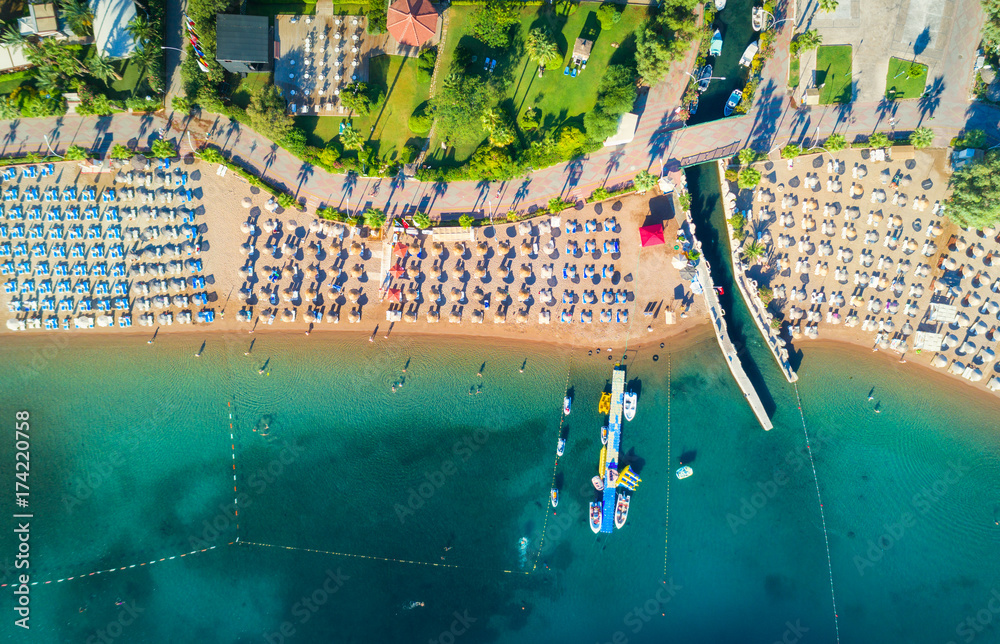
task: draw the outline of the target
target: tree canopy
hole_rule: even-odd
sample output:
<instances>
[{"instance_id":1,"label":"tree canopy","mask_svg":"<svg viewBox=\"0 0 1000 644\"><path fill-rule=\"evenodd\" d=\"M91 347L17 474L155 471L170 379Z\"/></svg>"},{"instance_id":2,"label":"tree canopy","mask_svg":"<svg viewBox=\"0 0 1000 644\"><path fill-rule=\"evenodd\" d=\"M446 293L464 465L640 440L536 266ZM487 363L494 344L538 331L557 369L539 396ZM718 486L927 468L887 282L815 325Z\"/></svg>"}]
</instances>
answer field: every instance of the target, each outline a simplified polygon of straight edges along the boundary
<instances>
[{"instance_id":1,"label":"tree canopy","mask_svg":"<svg viewBox=\"0 0 1000 644\"><path fill-rule=\"evenodd\" d=\"M258 133L265 137L274 141L280 141L288 135L294 124L293 117L286 112L286 105L277 88L272 83L258 89L252 94L246 111L249 118L251 127Z\"/></svg>"},{"instance_id":2,"label":"tree canopy","mask_svg":"<svg viewBox=\"0 0 1000 644\"><path fill-rule=\"evenodd\" d=\"M477 76L468 76L458 73L451 73L444 80L440 89L433 99L435 119L442 133L457 140L471 141L480 139L483 131L481 118L485 111L494 101L494 92L490 85Z\"/></svg>"},{"instance_id":3,"label":"tree canopy","mask_svg":"<svg viewBox=\"0 0 1000 644\"><path fill-rule=\"evenodd\" d=\"M488 0L485 4L481 5L474 15L475 24L474 31L476 38L493 48L503 48L510 44L512 27L519 22L520 3L513 0Z\"/></svg>"},{"instance_id":4,"label":"tree canopy","mask_svg":"<svg viewBox=\"0 0 1000 644\"><path fill-rule=\"evenodd\" d=\"M687 52L691 41L698 31L697 22L693 10L698 0L664 0L657 15L639 26L635 32L636 60L636 68L640 76L650 84L654 84L663 78L669 69L671 63L681 59Z\"/></svg>"},{"instance_id":5,"label":"tree canopy","mask_svg":"<svg viewBox=\"0 0 1000 644\"><path fill-rule=\"evenodd\" d=\"M1000 154L990 151L982 161L968 164L962 167L951 176L949 183L952 192L945 211L946 216L962 227L981 229L989 225L1000 223Z\"/></svg>"},{"instance_id":6,"label":"tree canopy","mask_svg":"<svg viewBox=\"0 0 1000 644\"><path fill-rule=\"evenodd\" d=\"M933 144L934 138L934 133L932 129L928 127L917 127L910 135L908 140L911 145L919 149L928 147Z\"/></svg>"},{"instance_id":7,"label":"tree canopy","mask_svg":"<svg viewBox=\"0 0 1000 644\"><path fill-rule=\"evenodd\" d=\"M529 33L525 46L525 50L529 59L537 63L539 67L546 67L551 63L560 59L560 51L552 36L551 31L545 26L532 29Z\"/></svg>"}]
</instances>

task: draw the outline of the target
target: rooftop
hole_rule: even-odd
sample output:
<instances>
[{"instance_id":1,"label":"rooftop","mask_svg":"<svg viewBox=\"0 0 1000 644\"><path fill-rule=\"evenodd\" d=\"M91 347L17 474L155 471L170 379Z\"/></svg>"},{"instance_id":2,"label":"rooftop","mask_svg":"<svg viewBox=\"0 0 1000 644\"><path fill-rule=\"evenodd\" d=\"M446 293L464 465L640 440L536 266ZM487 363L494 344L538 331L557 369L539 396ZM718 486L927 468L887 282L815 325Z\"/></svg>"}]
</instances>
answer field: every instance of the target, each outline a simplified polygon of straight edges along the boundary
<instances>
[{"instance_id":1,"label":"rooftop","mask_svg":"<svg viewBox=\"0 0 1000 644\"><path fill-rule=\"evenodd\" d=\"M93 24L94 42L99 54L105 57L114 58L124 58L136 49L136 44L128 30L127 26L136 15L135 3L131 0L90 0L89 4L94 17Z\"/></svg>"},{"instance_id":2,"label":"rooftop","mask_svg":"<svg viewBox=\"0 0 1000 644\"><path fill-rule=\"evenodd\" d=\"M257 63L270 63L270 46L269 21L266 16L261 16L217 14L217 47L216 58L221 61L239 61Z\"/></svg>"}]
</instances>

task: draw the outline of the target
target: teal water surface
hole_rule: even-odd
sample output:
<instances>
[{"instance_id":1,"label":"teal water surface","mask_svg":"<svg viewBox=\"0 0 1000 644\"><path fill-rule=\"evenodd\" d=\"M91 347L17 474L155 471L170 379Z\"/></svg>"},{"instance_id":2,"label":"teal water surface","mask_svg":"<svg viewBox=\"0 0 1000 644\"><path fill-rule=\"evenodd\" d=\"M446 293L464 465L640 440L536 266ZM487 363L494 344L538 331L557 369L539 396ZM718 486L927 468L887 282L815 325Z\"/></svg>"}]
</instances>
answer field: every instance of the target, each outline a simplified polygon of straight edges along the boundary
<instances>
[{"instance_id":1,"label":"teal water surface","mask_svg":"<svg viewBox=\"0 0 1000 644\"><path fill-rule=\"evenodd\" d=\"M32 579L43 583L32 589L32 628L28 636L13 626L13 594L7 594L0 632L9 641L52 642L122 641L133 642L665 642L777 642L836 641L827 554L795 393L767 362L760 367L775 402L774 431L762 432L740 395L711 336L689 334L658 348L629 353L628 378L640 392L638 415L624 427L623 452L642 478L625 529L600 537L589 531L586 510L600 450L597 402L612 373L605 354L528 344L401 337L369 344L367 337L255 335L209 337L201 357L195 358L201 338L161 336L56 345L44 338L1 343L0 412L12 421L17 408L32 412ZM965 642L955 628L987 606L999 573L998 448L995 400L912 366L840 347L819 346L806 352L799 386L825 506L842 641ZM11 442L5 444L0 477L14 481ZM17 543L5 528L0 559L10 565ZM672 476L683 454L696 473L682 482ZM556 513L546 504L553 476L563 493ZM574 392L573 412L564 419L560 410L567 382ZM566 452L553 471L559 428L569 437ZM992 623L975 632L975 641L997 641ZM873 385L882 414L874 414L866 396ZM147 563L212 546L206 553Z\"/></svg>"}]
</instances>

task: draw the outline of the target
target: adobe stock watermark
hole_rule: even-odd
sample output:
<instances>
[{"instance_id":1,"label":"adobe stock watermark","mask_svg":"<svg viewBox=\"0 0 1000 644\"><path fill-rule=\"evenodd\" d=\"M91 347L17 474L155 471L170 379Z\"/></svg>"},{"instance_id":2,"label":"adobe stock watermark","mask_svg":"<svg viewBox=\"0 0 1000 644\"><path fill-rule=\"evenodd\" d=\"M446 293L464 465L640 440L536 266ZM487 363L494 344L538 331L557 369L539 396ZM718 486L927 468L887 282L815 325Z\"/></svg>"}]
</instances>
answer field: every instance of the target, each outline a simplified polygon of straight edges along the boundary
<instances>
[{"instance_id":1,"label":"adobe stock watermark","mask_svg":"<svg viewBox=\"0 0 1000 644\"><path fill-rule=\"evenodd\" d=\"M219 512L211 519L203 520L201 534L190 536L189 543L193 549L203 549L212 545L219 537L236 524L238 510L245 510L252 506L255 499L263 495L270 485L274 484L284 472L286 467L294 463L305 450L294 438L290 441L285 441L278 454L267 465L252 472L246 479L250 492L238 491L232 503L220 503L218 507Z\"/></svg>"},{"instance_id":2,"label":"adobe stock watermark","mask_svg":"<svg viewBox=\"0 0 1000 644\"><path fill-rule=\"evenodd\" d=\"M462 465L481 452L490 439L494 431L508 427L511 418L510 414L502 410L486 418L481 418L476 421L491 429L477 428L466 434L452 443L449 457L444 458L437 468L430 471L425 470L421 478L409 488L404 502L396 502L393 507L395 514L402 524L415 515L445 484L459 473Z\"/></svg>"},{"instance_id":3,"label":"adobe stock watermark","mask_svg":"<svg viewBox=\"0 0 1000 644\"><path fill-rule=\"evenodd\" d=\"M122 608L114 620L110 622L104 627L94 632L85 640L86 644L109 644L122 636L125 632L127 627L133 624L139 615L143 613L145 609L141 608L133 601L126 601L121 604Z\"/></svg>"},{"instance_id":4,"label":"adobe stock watermark","mask_svg":"<svg viewBox=\"0 0 1000 644\"><path fill-rule=\"evenodd\" d=\"M436 638L432 638L428 640L428 644L454 644L456 639L467 633L471 626L477 619L469 615L468 610L464 610L461 614L457 610L453 614L454 618L449 627L440 633Z\"/></svg>"},{"instance_id":5,"label":"adobe stock watermark","mask_svg":"<svg viewBox=\"0 0 1000 644\"><path fill-rule=\"evenodd\" d=\"M278 630L263 635L264 641L268 644L283 644L298 633L298 629L310 621L314 615L336 595L350 577L344 574L339 567L336 571L326 569L326 576L318 587L307 595L303 595L292 605L291 612L293 619L286 620L279 626Z\"/></svg>"},{"instance_id":6,"label":"adobe stock watermark","mask_svg":"<svg viewBox=\"0 0 1000 644\"><path fill-rule=\"evenodd\" d=\"M800 619L797 619L794 624L787 620L785 624L786 628L780 639L774 641L773 644L796 644L801 641L803 635L811 629L802 625Z\"/></svg>"},{"instance_id":7,"label":"adobe stock watermark","mask_svg":"<svg viewBox=\"0 0 1000 644\"><path fill-rule=\"evenodd\" d=\"M809 451L804 445L799 448L790 450L785 456L784 461L788 468L775 468L771 478L756 483L754 492L748 496L742 497L737 510L726 514L726 521L734 536L756 516L791 480L788 470L793 474L798 473L809 466ZM811 442L813 455L819 451L831 441L825 432L817 432Z\"/></svg>"},{"instance_id":8,"label":"adobe stock watermark","mask_svg":"<svg viewBox=\"0 0 1000 644\"><path fill-rule=\"evenodd\" d=\"M683 588L674 582L673 577L663 582L654 595L640 606L636 606L624 616L623 623L628 628L632 635L636 635L642 631L645 625L649 622L658 614L662 615L663 609L677 594ZM599 644L627 644L629 637L623 629L614 633L608 641Z\"/></svg>"},{"instance_id":9,"label":"adobe stock watermark","mask_svg":"<svg viewBox=\"0 0 1000 644\"><path fill-rule=\"evenodd\" d=\"M889 551L918 523L917 519L929 513L934 505L947 495L949 491L970 469L960 461L948 461L948 469L936 480L928 486L923 487L912 496L910 504L916 512L904 511L897 520L883 524L884 532L875 539L867 539L865 556L855 555L853 561L860 577L864 575L866 570L873 567L882 560Z\"/></svg>"},{"instance_id":10,"label":"adobe stock watermark","mask_svg":"<svg viewBox=\"0 0 1000 644\"><path fill-rule=\"evenodd\" d=\"M955 630L958 640L951 640L948 644L970 643L981 633L995 621L1000 613L1000 592L995 587L991 592L990 597L984 607L957 624Z\"/></svg>"},{"instance_id":11,"label":"adobe stock watermark","mask_svg":"<svg viewBox=\"0 0 1000 644\"><path fill-rule=\"evenodd\" d=\"M91 497L97 489L110 479L115 469L124 465L126 461L117 451L112 451L108 457L89 470L85 476L75 476L69 482L70 489L72 494L63 494L62 503L68 514L72 514L78 506Z\"/></svg>"}]
</instances>

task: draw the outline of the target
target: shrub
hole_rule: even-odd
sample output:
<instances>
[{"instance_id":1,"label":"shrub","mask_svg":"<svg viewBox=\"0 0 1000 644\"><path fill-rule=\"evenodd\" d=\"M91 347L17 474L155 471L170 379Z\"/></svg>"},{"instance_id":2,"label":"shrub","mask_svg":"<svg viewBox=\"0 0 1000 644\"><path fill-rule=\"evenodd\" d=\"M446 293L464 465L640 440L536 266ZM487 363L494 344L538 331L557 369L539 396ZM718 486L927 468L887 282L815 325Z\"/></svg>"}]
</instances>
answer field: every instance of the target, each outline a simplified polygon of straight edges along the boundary
<instances>
[{"instance_id":1,"label":"shrub","mask_svg":"<svg viewBox=\"0 0 1000 644\"><path fill-rule=\"evenodd\" d=\"M278 205L287 210L289 210L293 208L298 209L299 204L294 197L290 194L283 192L277 196L277 201Z\"/></svg>"},{"instance_id":2,"label":"shrub","mask_svg":"<svg viewBox=\"0 0 1000 644\"><path fill-rule=\"evenodd\" d=\"M758 294L762 302L765 306L769 304L773 299L773 290L767 286L761 284L758 288Z\"/></svg>"},{"instance_id":3,"label":"shrub","mask_svg":"<svg viewBox=\"0 0 1000 644\"><path fill-rule=\"evenodd\" d=\"M842 134L831 134L826 140L823 145L824 148L831 152L836 152L844 149L847 144L846 137Z\"/></svg>"},{"instance_id":4,"label":"shrub","mask_svg":"<svg viewBox=\"0 0 1000 644\"><path fill-rule=\"evenodd\" d=\"M126 146L119 144L115 144L110 151L109 155L112 159L121 160L128 160L134 157L134 152Z\"/></svg>"},{"instance_id":5,"label":"shrub","mask_svg":"<svg viewBox=\"0 0 1000 644\"><path fill-rule=\"evenodd\" d=\"M880 132L876 132L867 138L867 146L871 148L883 148L889 146L889 137L884 133Z\"/></svg>"},{"instance_id":6,"label":"shrub","mask_svg":"<svg viewBox=\"0 0 1000 644\"><path fill-rule=\"evenodd\" d=\"M954 142L954 147L963 149L967 148L982 149L987 148L987 137L984 130L976 129L968 131Z\"/></svg>"},{"instance_id":7,"label":"shrub","mask_svg":"<svg viewBox=\"0 0 1000 644\"><path fill-rule=\"evenodd\" d=\"M369 0L368 4L368 8L366 12L367 20L366 30L368 34L376 35L385 33L387 28L387 14L388 2L385 0Z\"/></svg>"},{"instance_id":8,"label":"shrub","mask_svg":"<svg viewBox=\"0 0 1000 644\"><path fill-rule=\"evenodd\" d=\"M604 187L599 187L592 192L591 199L593 201L600 201L609 198L610 194L608 190Z\"/></svg>"},{"instance_id":9,"label":"shrub","mask_svg":"<svg viewBox=\"0 0 1000 644\"><path fill-rule=\"evenodd\" d=\"M201 159L206 162L220 164L225 162L225 159L219 150L212 148L205 148L199 154Z\"/></svg>"},{"instance_id":10,"label":"shrub","mask_svg":"<svg viewBox=\"0 0 1000 644\"><path fill-rule=\"evenodd\" d=\"M522 113L518 120L519 125L523 131L531 131L537 129L540 125L540 119L541 113L540 109L533 107L527 107Z\"/></svg>"},{"instance_id":11,"label":"shrub","mask_svg":"<svg viewBox=\"0 0 1000 644\"><path fill-rule=\"evenodd\" d=\"M927 127L917 127L911 134L908 140L911 145L918 149L926 148L933 144L934 138L934 133L932 129Z\"/></svg>"},{"instance_id":12,"label":"shrub","mask_svg":"<svg viewBox=\"0 0 1000 644\"><path fill-rule=\"evenodd\" d=\"M678 200L683 210L690 210L691 202L691 194L686 192L681 194L678 198Z\"/></svg>"},{"instance_id":13,"label":"shrub","mask_svg":"<svg viewBox=\"0 0 1000 644\"><path fill-rule=\"evenodd\" d=\"M280 142L281 145L293 153L301 157L306 152L306 135L304 131L297 127L292 127Z\"/></svg>"},{"instance_id":14,"label":"shrub","mask_svg":"<svg viewBox=\"0 0 1000 644\"><path fill-rule=\"evenodd\" d=\"M796 145L787 145L781 149L780 156L784 159L793 159L799 156L802 151L800 147Z\"/></svg>"},{"instance_id":15,"label":"shrub","mask_svg":"<svg viewBox=\"0 0 1000 644\"><path fill-rule=\"evenodd\" d=\"M327 220L338 221L343 221L345 215L340 211L332 207L323 207L317 209L316 213L319 218Z\"/></svg>"},{"instance_id":16,"label":"shrub","mask_svg":"<svg viewBox=\"0 0 1000 644\"><path fill-rule=\"evenodd\" d=\"M76 145L70 145L66 151L65 156L66 160L86 160L89 156L87 150L80 146Z\"/></svg>"},{"instance_id":17,"label":"shrub","mask_svg":"<svg viewBox=\"0 0 1000 644\"><path fill-rule=\"evenodd\" d=\"M430 82L437 59L437 50L434 48L429 48L422 51L419 56L417 62L417 75L419 80L426 83Z\"/></svg>"},{"instance_id":18,"label":"shrub","mask_svg":"<svg viewBox=\"0 0 1000 644\"><path fill-rule=\"evenodd\" d=\"M749 148L745 148L739 152L738 156L739 162L743 165L748 165L754 162L756 158L757 153L753 150Z\"/></svg>"},{"instance_id":19,"label":"shrub","mask_svg":"<svg viewBox=\"0 0 1000 644\"><path fill-rule=\"evenodd\" d=\"M603 30L609 29L620 21L621 17L621 7L614 3L610 3L606 2L599 7L597 14Z\"/></svg>"},{"instance_id":20,"label":"shrub","mask_svg":"<svg viewBox=\"0 0 1000 644\"><path fill-rule=\"evenodd\" d=\"M738 177L737 171L734 169L726 169L724 175L726 180L732 182L737 181Z\"/></svg>"},{"instance_id":21,"label":"shrub","mask_svg":"<svg viewBox=\"0 0 1000 644\"><path fill-rule=\"evenodd\" d=\"M423 136L429 133L433 125L434 117L429 105L426 101L418 106L410 117L408 123L409 129L415 134L419 136Z\"/></svg>"},{"instance_id":22,"label":"shrub","mask_svg":"<svg viewBox=\"0 0 1000 644\"><path fill-rule=\"evenodd\" d=\"M380 92L376 86L362 82L356 81L343 88L340 95L340 100L344 106L362 116L369 116L377 106L381 98Z\"/></svg>"},{"instance_id":23,"label":"shrub","mask_svg":"<svg viewBox=\"0 0 1000 644\"><path fill-rule=\"evenodd\" d=\"M574 201L565 201L558 197L552 197L548 203L548 209L551 214L556 214L575 205Z\"/></svg>"},{"instance_id":24,"label":"shrub","mask_svg":"<svg viewBox=\"0 0 1000 644\"><path fill-rule=\"evenodd\" d=\"M429 216L424 213L420 212L416 212L411 216L413 221L416 226L422 229L428 229L431 225L431 220Z\"/></svg>"},{"instance_id":25,"label":"shrub","mask_svg":"<svg viewBox=\"0 0 1000 644\"><path fill-rule=\"evenodd\" d=\"M177 150L172 142L162 139L158 139L152 143L151 150L151 155L155 158L172 158L177 156Z\"/></svg>"},{"instance_id":26,"label":"shrub","mask_svg":"<svg viewBox=\"0 0 1000 644\"><path fill-rule=\"evenodd\" d=\"M190 111L191 107L190 101L186 97L178 95L175 95L171 100L171 105L174 110L186 113Z\"/></svg>"},{"instance_id":27,"label":"shrub","mask_svg":"<svg viewBox=\"0 0 1000 644\"><path fill-rule=\"evenodd\" d=\"M759 183L761 178L761 173L753 168L746 168L738 173L737 184L740 189L748 189L756 187Z\"/></svg>"},{"instance_id":28,"label":"shrub","mask_svg":"<svg viewBox=\"0 0 1000 644\"><path fill-rule=\"evenodd\" d=\"M463 228L470 228L474 225L475 220L471 215L466 214L459 217L459 225Z\"/></svg>"}]
</instances>

